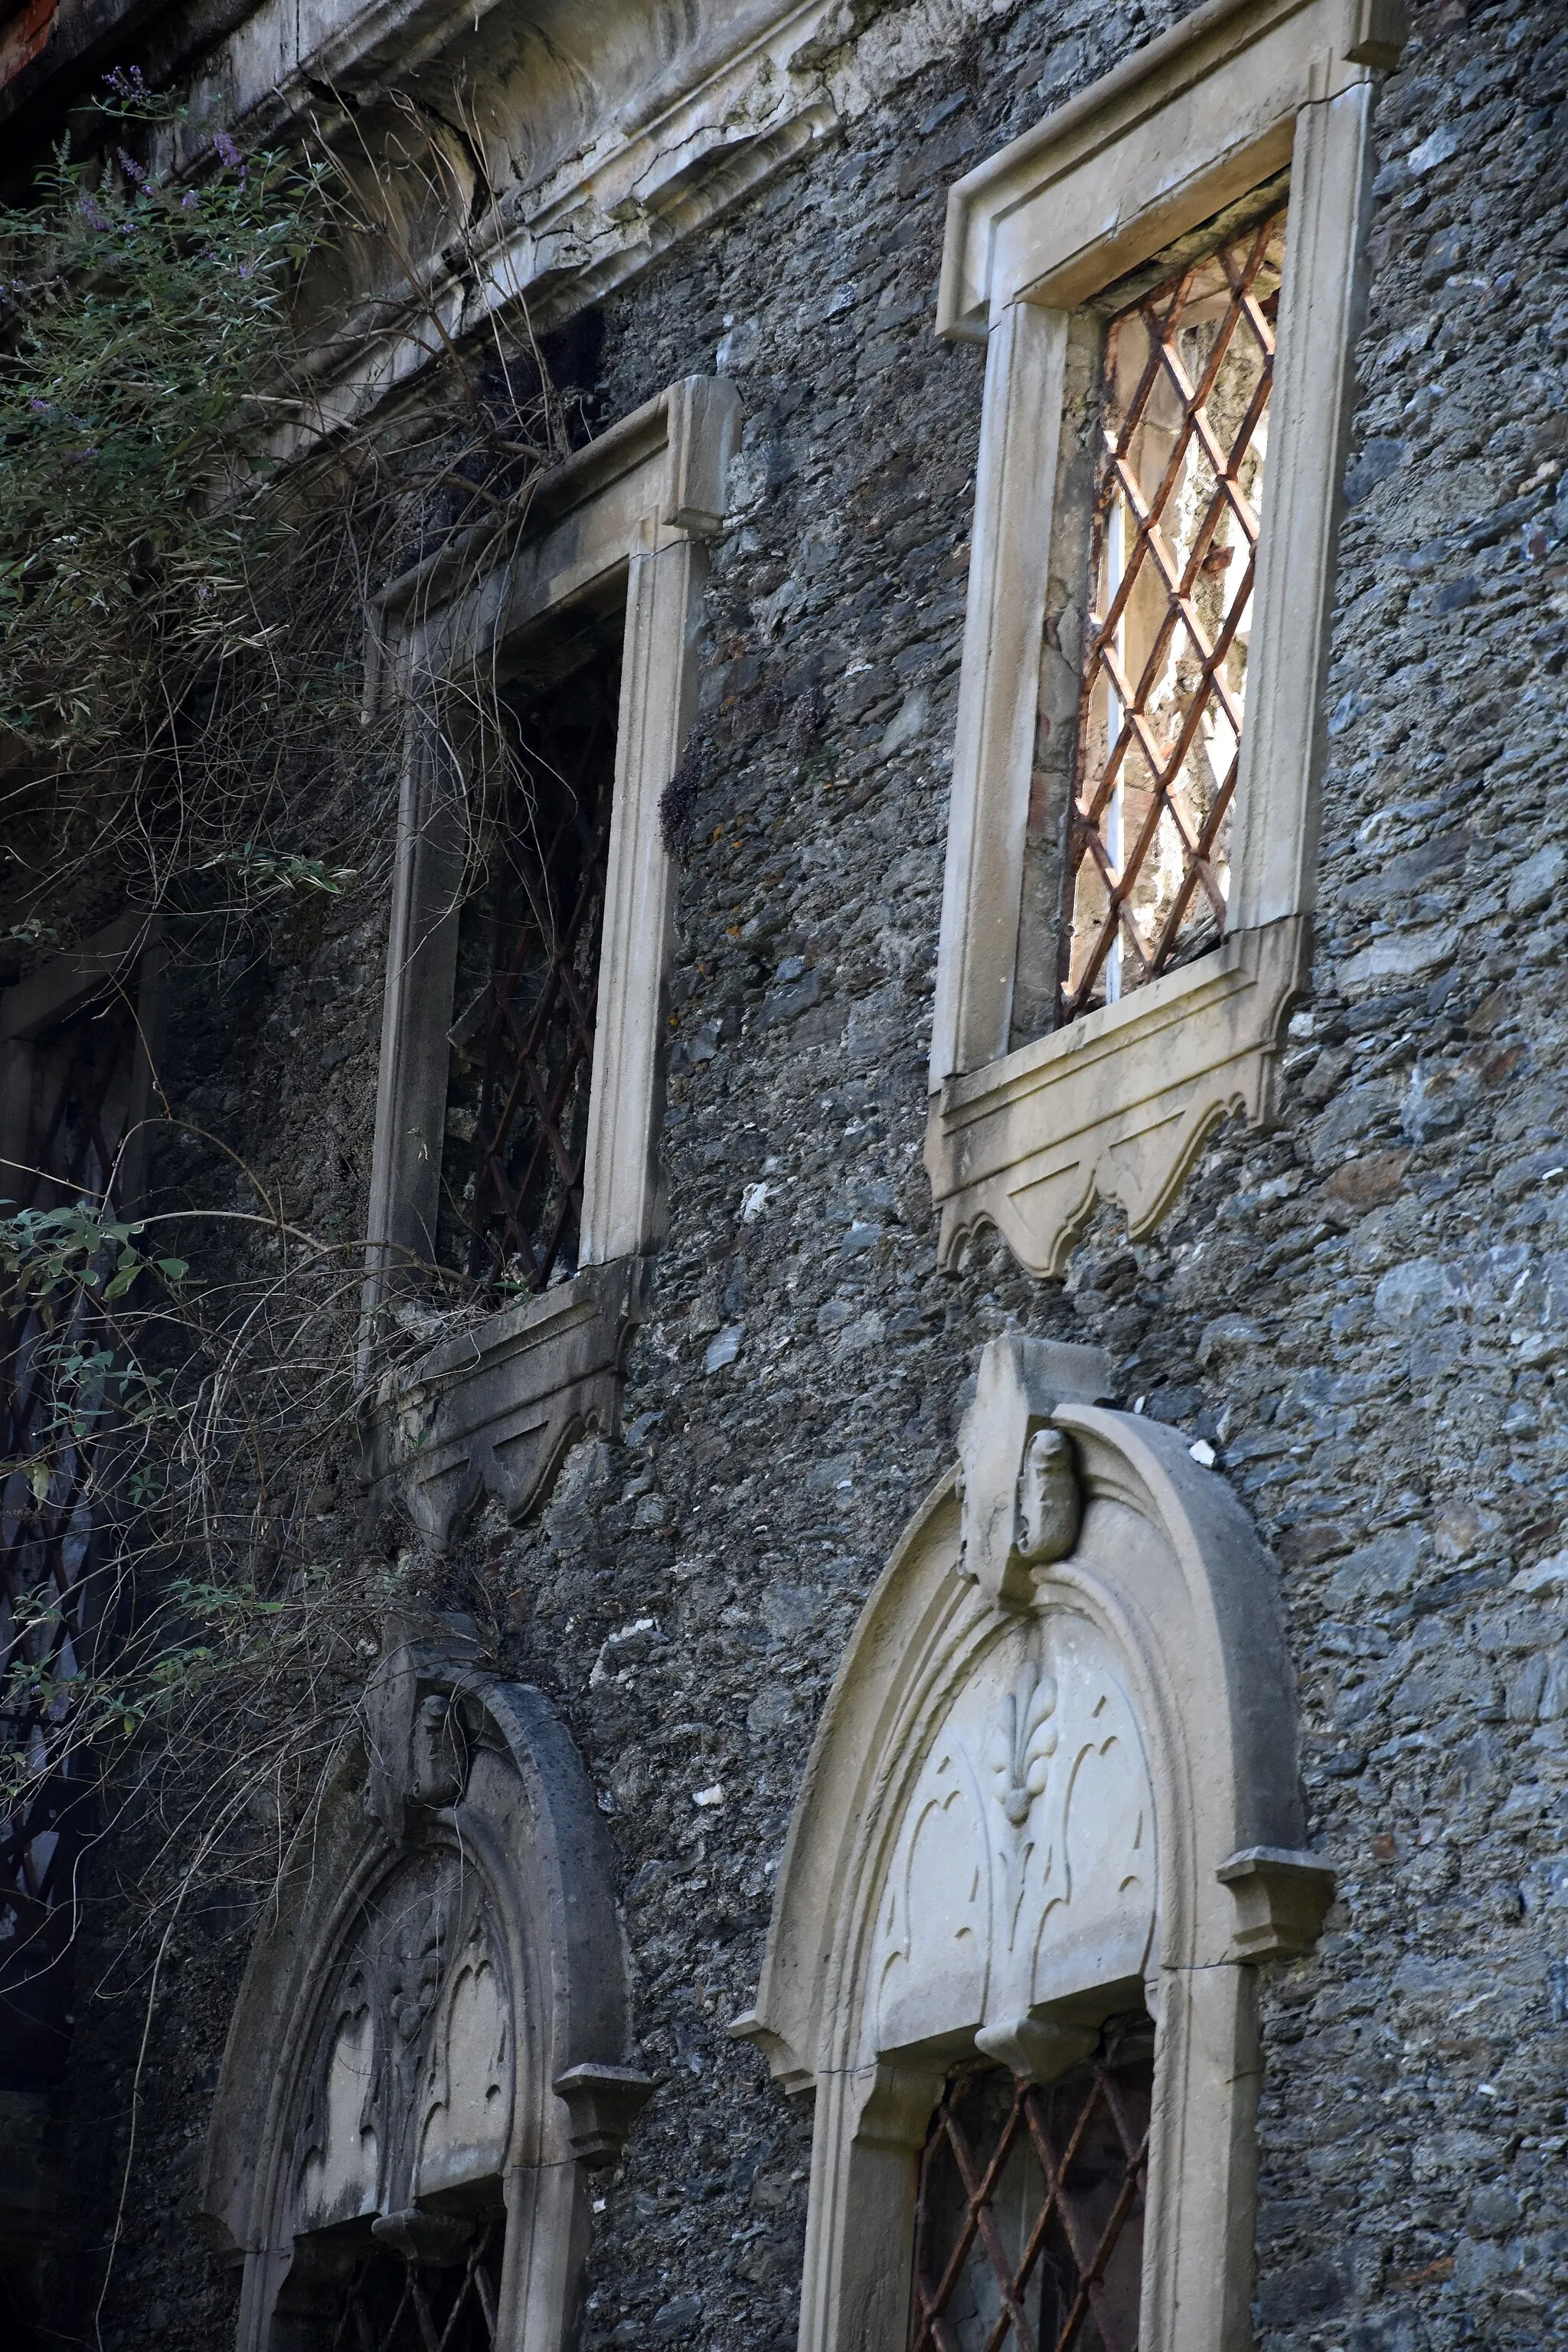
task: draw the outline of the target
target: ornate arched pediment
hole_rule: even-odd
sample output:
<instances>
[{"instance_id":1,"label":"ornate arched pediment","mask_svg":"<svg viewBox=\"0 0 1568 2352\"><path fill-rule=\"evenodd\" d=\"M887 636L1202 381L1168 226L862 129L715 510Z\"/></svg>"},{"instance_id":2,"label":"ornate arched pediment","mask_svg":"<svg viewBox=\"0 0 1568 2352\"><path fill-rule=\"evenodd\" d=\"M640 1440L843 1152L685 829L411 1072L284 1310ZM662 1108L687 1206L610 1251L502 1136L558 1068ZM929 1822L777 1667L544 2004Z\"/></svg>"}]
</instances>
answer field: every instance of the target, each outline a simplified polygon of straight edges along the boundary
<instances>
[{"instance_id":1,"label":"ornate arched pediment","mask_svg":"<svg viewBox=\"0 0 1568 2352\"><path fill-rule=\"evenodd\" d=\"M897 1885L926 1844L920 1900L932 1918L958 1904L959 1855L1020 1890L1038 1930L1027 2007L1076 1997L1080 1953L1142 1950L1164 1970L1294 1948L1320 1917L1331 1874L1303 1846L1292 1687L1275 1570L1225 1481L1194 1461L1179 1432L1100 1403L1110 1369L1095 1353L1012 1335L989 1344L960 1441L961 1466L943 1480L907 1529L862 1614L826 1706L782 1864L755 2012L736 2029L761 2042L784 2079L803 2088L818 2070L902 2046L903 2028L865 1962L910 1895ZM999 2024L991 1975L1005 1961L994 1925L1003 1898L971 1899L964 1882L967 1985L985 1984L985 2018ZM1115 1895L1113 1852L1136 1820L1141 1863ZM1042 1462L1057 1483L1065 1460L1075 1488L1071 1510L1040 1487ZM953 1791L939 1825L924 1808L939 1784ZM1089 1733L1097 1710L1117 1731L1098 1746ZM964 2003L954 1990L950 2032L969 2030ZM1083 1897L1069 1892L1077 1840ZM1037 1538L1049 1526L1069 1549Z\"/></svg>"},{"instance_id":2,"label":"ornate arched pediment","mask_svg":"<svg viewBox=\"0 0 1568 2352\"><path fill-rule=\"evenodd\" d=\"M588 2168L613 2158L650 2086L634 2068L622 1944L602 1825L584 1773L559 1722L539 1693L485 1674L459 1638L395 1647L373 1677L363 1707L364 1737L346 1748L322 1801L292 1852L238 1996L206 2149L203 2204L220 2242L244 2263L240 2352L310 2346L342 2306L354 2266L375 2257L459 2267L483 2244L498 2310L496 2342L564 2343L572 2324Z\"/></svg>"},{"instance_id":3,"label":"ornate arched pediment","mask_svg":"<svg viewBox=\"0 0 1568 2352\"><path fill-rule=\"evenodd\" d=\"M755 2010L732 2029L761 2046L787 2088L815 2094L816 2149L803 2302L802 2352L878 2352L905 2341L916 2161L953 2063L988 2057L1023 2084L1053 2085L1112 2037L1155 2028L1159 2084L1147 2146L1147 2217L1162 2258L1144 2269L1143 2342L1158 2348L1237 2344L1245 2334L1253 2173L1248 2119L1258 2075L1253 1963L1308 1948L1333 1887L1325 1859L1304 1851L1292 1686L1276 1577L1236 1497L1172 1430L1105 1404L1105 1360L1009 1333L985 1349L954 1468L911 1523L864 1609L825 1709L782 1862Z\"/></svg>"}]
</instances>

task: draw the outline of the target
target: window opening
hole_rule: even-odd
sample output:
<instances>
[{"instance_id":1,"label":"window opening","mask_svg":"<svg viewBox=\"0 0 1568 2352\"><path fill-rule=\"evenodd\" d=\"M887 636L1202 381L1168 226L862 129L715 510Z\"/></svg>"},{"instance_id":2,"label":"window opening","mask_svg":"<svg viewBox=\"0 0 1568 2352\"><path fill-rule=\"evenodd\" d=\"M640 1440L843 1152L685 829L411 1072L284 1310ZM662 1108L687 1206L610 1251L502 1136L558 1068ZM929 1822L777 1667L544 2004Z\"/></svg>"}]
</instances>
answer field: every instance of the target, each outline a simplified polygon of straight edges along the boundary
<instances>
[{"instance_id":1,"label":"window opening","mask_svg":"<svg viewBox=\"0 0 1568 2352\"><path fill-rule=\"evenodd\" d=\"M1239 761L1286 218L1281 205L1112 311L1107 325L1101 404L1102 449L1093 509L1088 620L1079 716L1078 790L1071 808L1060 975L1060 1019L1108 1003L1216 946L1224 931L1230 877L1231 818Z\"/></svg>"},{"instance_id":2,"label":"window opening","mask_svg":"<svg viewBox=\"0 0 1568 2352\"><path fill-rule=\"evenodd\" d=\"M1142 2016L1110 2021L1091 2061L1047 2089L1015 2079L1005 2068L966 2067L949 2080L920 2160L909 2352L1136 2352L1152 2074L1152 2026Z\"/></svg>"},{"instance_id":3,"label":"window opening","mask_svg":"<svg viewBox=\"0 0 1568 2352\"><path fill-rule=\"evenodd\" d=\"M446 1128L440 1249L443 1260L494 1290L539 1291L575 1271L580 1231L617 729L622 616L617 613L533 646L527 669L502 695L499 736L500 777L485 855L487 878L462 915Z\"/></svg>"},{"instance_id":4,"label":"window opening","mask_svg":"<svg viewBox=\"0 0 1568 2352\"><path fill-rule=\"evenodd\" d=\"M0 1792L0 2072L47 2078L63 2065L68 2028L68 1949L74 1926L77 1865L86 1832L87 1759L74 1749L69 1686L91 1668L108 1601L103 1557L109 1521L103 1486L110 1361L98 1317L81 1286L75 1286L64 1318L49 1322L47 1301L35 1299L0 1322L0 1755L26 1793L9 1802ZM20 1209L46 1210L79 1201L113 1218L119 1151L125 1137L138 1036L133 1007L118 994L82 1010L37 1044L25 1164L5 1171L0 1185ZM89 1369L73 1384L68 1426L59 1425L50 1367L63 1353Z\"/></svg>"},{"instance_id":5,"label":"window opening","mask_svg":"<svg viewBox=\"0 0 1568 2352\"><path fill-rule=\"evenodd\" d=\"M489 2352L496 2342L497 2315L504 2244L504 2223L498 2219L482 2228L463 2262L438 2264L378 2246L361 2262L350 2278L341 2315L331 2340L331 2352Z\"/></svg>"}]
</instances>

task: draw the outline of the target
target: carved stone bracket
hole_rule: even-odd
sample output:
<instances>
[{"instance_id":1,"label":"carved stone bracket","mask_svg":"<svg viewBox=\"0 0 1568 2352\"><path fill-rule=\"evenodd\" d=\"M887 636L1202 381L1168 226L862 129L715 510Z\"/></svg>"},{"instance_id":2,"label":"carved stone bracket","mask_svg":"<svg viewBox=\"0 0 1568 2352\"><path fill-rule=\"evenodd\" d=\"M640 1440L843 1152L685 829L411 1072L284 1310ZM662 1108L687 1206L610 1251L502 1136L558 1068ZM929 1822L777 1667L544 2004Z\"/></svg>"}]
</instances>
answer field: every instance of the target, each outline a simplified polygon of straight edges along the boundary
<instances>
[{"instance_id":1,"label":"carved stone bracket","mask_svg":"<svg viewBox=\"0 0 1568 2352\"><path fill-rule=\"evenodd\" d=\"M983 1222L994 1224L1025 1267L1042 1276L1062 1274L1074 1240L1099 1196L1123 1207L1132 1238L1150 1232L1164 1215L1209 1130L1226 1114L1240 1109L1255 1126L1272 1117L1272 1083L1284 1021L1301 984L1307 934L1306 918L1292 917L1228 938L1212 955L971 1075L948 1078L931 1102L925 1158L941 1218L939 1254L950 1265L966 1234Z\"/></svg>"},{"instance_id":2,"label":"carved stone bracket","mask_svg":"<svg viewBox=\"0 0 1568 2352\"><path fill-rule=\"evenodd\" d=\"M478 1734L479 1708L463 1699L461 1664L479 1659L479 1643L462 1620L463 1633L444 1626L440 1643L407 1640L393 1649L371 1678L362 1706L368 1768L364 1809L396 1841L418 1834L421 1814L458 1803L466 1790L470 1758Z\"/></svg>"},{"instance_id":3,"label":"carved stone bracket","mask_svg":"<svg viewBox=\"0 0 1568 2352\"><path fill-rule=\"evenodd\" d=\"M1336 1872L1321 1853L1258 1845L1237 1853L1216 1869L1216 1878L1230 1887L1237 1903L1236 1950L1247 1960L1299 1958L1312 1948L1336 1890Z\"/></svg>"},{"instance_id":4,"label":"carved stone bracket","mask_svg":"<svg viewBox=\"0 0 1568 2352\"><path fill-rule=\"evenodd\" d=\"M522 1518L536 1505L567 1446L586 1429L613 1434L618 1415L620 1378L627 1340L645 1312L646 1261L633 1258L583 1269L568 1283L488 1319L478 1330L444 1342L425 1360L411 1381L384 1390L371 1419L367 1439L367 1475L382 1498L403 1500L421 1531L439 1547L486 1493L512 1518Z\"/></svg>"},{"instance_id":5,"label":"carved stone bracket","mask_svg":"<svg viewBox=\"0 0 1568 2352\"><path fill-rule=\"evenodd\" d=\"M571 2116L570 2136L574 2156L592 2168L616 2162L630 2127L653 2092L651 2079L632 2068L581 2063L557 2075L552 2087L567 2106Z\"/></svg>"}]
</instances>

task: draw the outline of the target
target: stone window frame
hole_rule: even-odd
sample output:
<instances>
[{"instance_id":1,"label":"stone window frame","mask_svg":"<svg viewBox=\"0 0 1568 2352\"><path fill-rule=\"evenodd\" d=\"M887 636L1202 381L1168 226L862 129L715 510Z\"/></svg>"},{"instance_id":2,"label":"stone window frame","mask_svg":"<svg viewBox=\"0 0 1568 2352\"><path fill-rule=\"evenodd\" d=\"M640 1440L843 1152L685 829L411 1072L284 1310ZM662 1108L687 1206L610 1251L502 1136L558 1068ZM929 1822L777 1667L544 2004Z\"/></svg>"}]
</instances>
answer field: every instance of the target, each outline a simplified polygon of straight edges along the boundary
<instances>
[{"instance_id":1,"label":"stone window frame","mask_svg":"<svg viewBox=\"0 0 1568 2352\"><path fill-rule=\"evenodd\" d=\"M271 2352L298 2339L282 2305L300 2246L289 2227L314 2073L354 1926L392 1874L456 1857L463 1874L484 1889L510 1990L513 2109L500 2174L507 2225L495 2343L505 2352L566 2352L576 2340L584 2261L591 2240L596 2173L618 2161L627 2134L655 2085L636 2065L630 1996L608 1838L588 1777L566 1731L542 1693L485 1671L471 1630L456 1618L436 1632L395 1633L364 1695L359 1735L347 1742L279 1873L238 1991L205 2137L196 2206L214 2250L241 2273L236 2352ZM326 2288L345 2286L353 2250L331 2229L319 2233ZM439 2211L452 2200L448 2187L427 2210ZM437 1992L447 2000L455 1964Z\"/></svg>"},{"instance_id":2,"label":"stone window frame","mask_svg":"<svg viewBox=\"0 0 1568 2352\"><path fill-rule=\"evenodd\" d=\"M1142 1975L1157 2034L1139 2342L1149 2352L1244 2352L1249 2345L1257 2181L1256 2112L1261 2071L1257 1964L1310 1951L1332 1895L1336 1874L1325 1855L1304 1849L1294 1693L1277 1575L1226 1482L1194 1464L1181 1433L1095 1402L1111 1370L1099 1352L1011 1335L988 1344L960 1444L963 1475L950 1471L903 1533L852 1634L816 1733L781 1863L755 2004L730 2031L759 2046L785 2091L814 2105L799 2352L902 2352L907 2344L918 2159L950 2070L975 2049L1047 2080L1080 2051L1093 1996L1014 2014L987 1959L984 2019L926 2016L908 2046L883 2048L876 1960L913 1798L946 1722L1011 1626L1086 1620L1111 1657L1139 1730L1152 1802L1153 1900ZM1040 1546L1029 1535L1026 1471L1039 1437L1070 1451L1077 1493L1070 1525Z\"/></svg>"},{"instance_id":3,"label":"stone window frame","mask_svg":"<svg viewBox=\"0 0 1568 2352\"><path fill-rule=\"evenodd\" d=\"M429 709L446 685L487 663L528 628L625 585L625 637L577 1274L436 1348L372 1421L368 1468L378 1486L400 1488L422 1530L439 1544L483 1491L516 1517L530 1508L570 1440L585 1426L613 1429L628 1333L643 1313L645 1256L661 1237L664 1212L658 1155L676 877L660 829L660 797L678 768L696 708L696 650L710 542L722 527L728 467L739 442L740 395L728 379L695 376L674 383L561 465L536 488L524 521L477 559L471 548L416 568L383 593L372 638L370 696L389 668L402 678L410 710L400 798L375 1119L364 1293L364 1377L373 1378L375 1318L397 1288L399 1265L435 1255L462 871L441 765L451 755Z\"/></svg>"},{"instance_id":4,"label":"stone window frame","mask_svg":"<svg viewBox=\"0 0 1568 2352\"><path fill-rule=\"evenodd\" d=\"M976 1224L994 1223L1029 1272L1058 1276L1097 1195L1121 1203L1135 1239L1163 1216L1209 1130L1232 1109L1266 1125L1287 1014L1307 977L1323 734L1322 691L1362 286L1375 76L1395 64L1405 30L1399 0L1211 0L950 190L937 331L987 346L931 1062L926 1160L941 1217L939 1254L950 1265ZM1016 1046L1010 1045L1070 320L1081 306L1289 167L1290 205L1226 933L1216 950L1062 1028Z\"/></svg>"}]
</instances>

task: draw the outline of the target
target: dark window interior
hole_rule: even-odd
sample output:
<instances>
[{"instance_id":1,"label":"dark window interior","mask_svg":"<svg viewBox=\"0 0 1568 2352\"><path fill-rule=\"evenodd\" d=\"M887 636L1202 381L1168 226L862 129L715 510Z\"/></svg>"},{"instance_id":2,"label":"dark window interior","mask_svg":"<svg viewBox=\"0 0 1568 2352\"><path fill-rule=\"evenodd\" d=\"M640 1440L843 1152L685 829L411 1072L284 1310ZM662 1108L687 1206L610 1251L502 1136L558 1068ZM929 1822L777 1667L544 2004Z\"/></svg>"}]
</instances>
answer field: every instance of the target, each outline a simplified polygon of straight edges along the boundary
<instances>
[{"instance_id":1,"label":"dark window interior","mask_svg":"<svg viewBox=\"0 0 1568 2352\"><path fill-rule=\"evenodd\" d=\"M1020 2083L1004 2067L963 2068L950 2080L921 2158L910 2337L911 2352L1137 2352L1144 2195L1153 2068L1152 2026L1140 2016L1111 2021L1093 2058L1048 2088Z\"/></svg>"},{"instance_id":2,"label":"dark window interior","mask_svg":"<svg viewBox=\"0 0 1568 2352\"><path fill-rule=\"evenodd\" d=\"M479 845L480 878L461 916L449 1071L438 1247L442 1261L498 1297L542 1289L576 1270L617 727L623 610L604 614L576 616L531 640L500 695L489 808Z\"/></svg>"}]
</instances>

